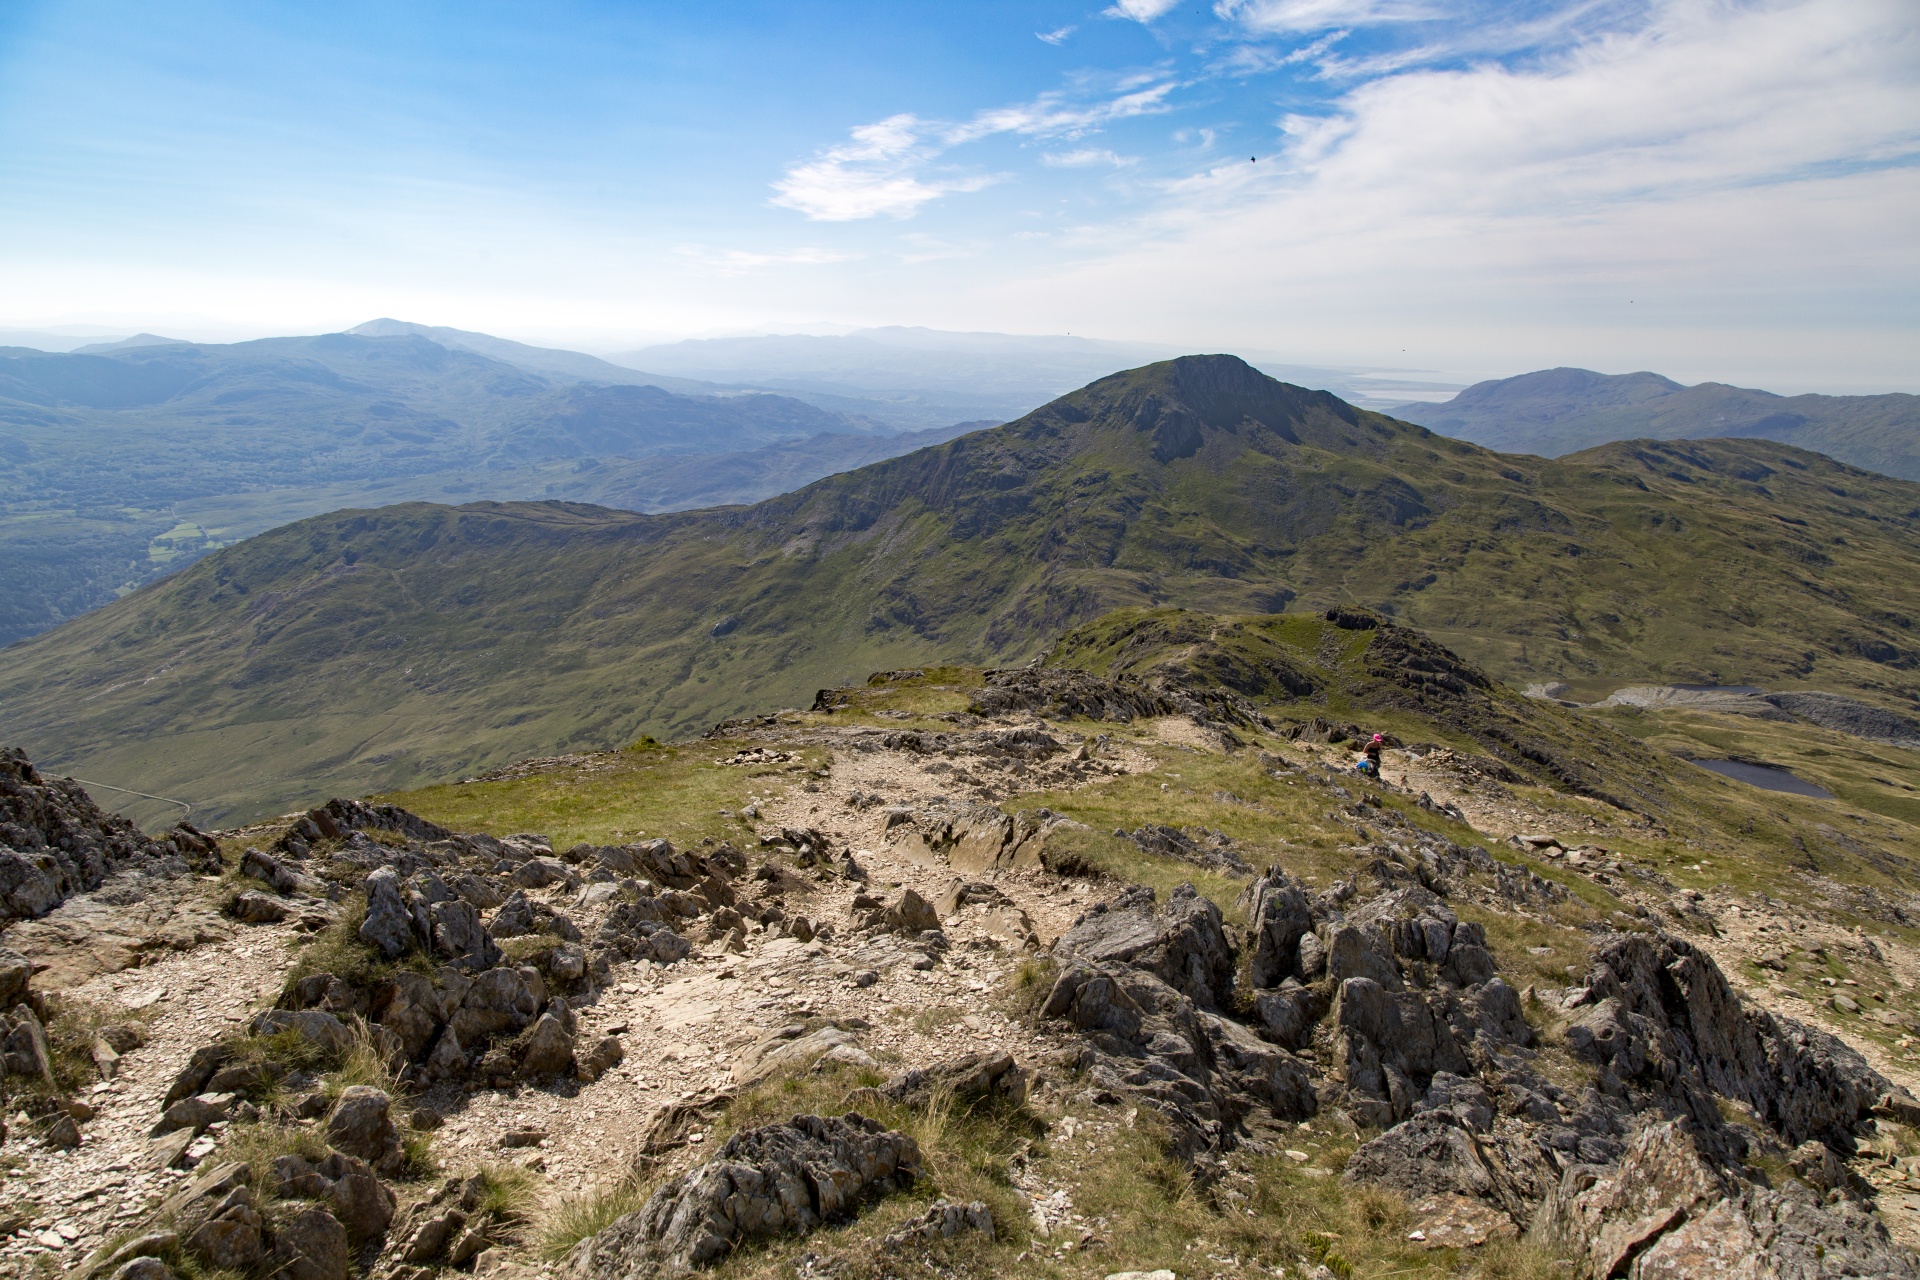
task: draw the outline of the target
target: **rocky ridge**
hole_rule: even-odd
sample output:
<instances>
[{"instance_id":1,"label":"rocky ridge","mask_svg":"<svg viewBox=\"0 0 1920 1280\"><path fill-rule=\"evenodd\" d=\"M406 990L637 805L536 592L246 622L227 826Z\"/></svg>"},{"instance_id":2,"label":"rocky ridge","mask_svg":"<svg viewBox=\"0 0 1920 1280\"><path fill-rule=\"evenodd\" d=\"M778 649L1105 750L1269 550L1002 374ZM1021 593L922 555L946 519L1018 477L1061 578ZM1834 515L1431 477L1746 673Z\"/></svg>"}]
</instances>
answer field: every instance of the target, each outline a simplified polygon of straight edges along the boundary
<instances>
[{"instance_id":1,"label":"rocky ridge","mask_svg":"<svg viewBox=\"0 0 1920 1280\"><path fill-rule=\"evenodd\" d=\"M1165 768L1139 743L1072 731L980 702L941 729L838 723L852 707L732 725L718 768L791 767L805 750L831 759L742 808L754 839L681 848L661 839L563 847L537 836L460 833L397 808L341 800L226 844L236 934L88 984L127 995L227 955L259 984L196 1034L169 1027L126 1054L126 1067L64 1152L37 1120L18 1139L64 1186L115 1176L153 1198L133 1216L27 1226L7 1256L81 1254L132 1228L148 1252L93 1251L90 1271L152 1280L178 1256L320 1277L508 1269L622 1276L699 1269L750 1243L879 1215L899 1225L873 1247L907 1252L1025 1236L1034 1255L1101 1249L1111 1226L1077 1217L1069 1188L1026 1162L1010 1168L1024 1211L1009 1218L968 1202L881 1208L922 1193L931 1176L910 1135L864 1117L958 1096L1050 1119L1056 1143L1104 1141L1150 1116L1209 1204L1232 1205L1254 1161L1324 1135L1360 1134L1343 1176L1402 1196L1423 1242L1477 1249L1528 1239L1594 1276L1675 1274L1708 1258L1783 1257L1802 1274L1913 1274L1911 1257L1889 1238L1859 1172L1877 1132L1920 1121L1920 1106L1840 1040L1743 999L1704 944L1674 931L1715 914L1599 858L1568 872L1626 880L1649 905L1595 936L1584 974L1561 988L1516 981L1476 909L1550 919L1569 892L1512 858L1441 835L1407 816L1490 803L1465 777L1423 804L1322 768L1307 737L1271 743L1265 775L1321 797L1353 843L1350 873L1312 879L1279 865L1249 876L1240 847L1197 826L1146 822L1125 839L1144 856L1235 881L1240 897L1116 883L1081 860L1087 825L1046 809L998 806L1023 790L1070 792ZM649 1169L650 1198L548 1265L473 1161L501 1151L557 1183ZM800 1114L703 1142L741 1100L771 1082L851 1075L840 1114ZM1185 712L1134 716L1184 751L1229 749L1217 722ZM229 1158L235 1137L265 1124L312 1135L264 1167ZM991 1011L982 1002L1020 972L1044 974L1024 1017ZM895 1015L944 1004L978 1010L922 1030ZM426 1176L411 1155L427 1132L456 1173ZM379 1062L383 1085L338 1085L342 1062ZM290 970L276 940L317 936ZM1396 750L1388 774L1404 778L1424 757Z\"/></svg>"}]
</instances>

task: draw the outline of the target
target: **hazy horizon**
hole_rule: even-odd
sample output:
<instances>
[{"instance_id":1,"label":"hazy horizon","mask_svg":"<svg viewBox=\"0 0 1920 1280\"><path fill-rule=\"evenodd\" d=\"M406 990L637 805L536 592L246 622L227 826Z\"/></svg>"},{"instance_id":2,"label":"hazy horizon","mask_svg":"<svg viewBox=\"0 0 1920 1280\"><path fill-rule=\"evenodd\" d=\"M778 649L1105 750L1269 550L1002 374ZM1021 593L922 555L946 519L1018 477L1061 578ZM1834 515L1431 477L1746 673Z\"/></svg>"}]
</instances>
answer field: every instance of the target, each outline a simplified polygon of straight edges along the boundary
<instances>
[{"instance_id":1,"label":"hazy horizon","mask_svg":"<svg viewBox=\"0 0 1920 1280\"><path fill-rule=\"evenodd\" d=\"M1187 351L1229 351L1317 366L1397 370L1460 383L1563 365L1797 391L1920 390L1920 10L1900 0L1533 0L1517 5L1419 0L1125 0L1095 4L1046 2L965 7L748 3L719 12L653 4L337 6L322 13L215 2L173 7L24 5L0 17L0 139L10 176L0 207L3 330L87 325L206 341L336 331L383 315L600 355L700 336L888 327L1087 337Z\"/></svg>"}]
</instances>

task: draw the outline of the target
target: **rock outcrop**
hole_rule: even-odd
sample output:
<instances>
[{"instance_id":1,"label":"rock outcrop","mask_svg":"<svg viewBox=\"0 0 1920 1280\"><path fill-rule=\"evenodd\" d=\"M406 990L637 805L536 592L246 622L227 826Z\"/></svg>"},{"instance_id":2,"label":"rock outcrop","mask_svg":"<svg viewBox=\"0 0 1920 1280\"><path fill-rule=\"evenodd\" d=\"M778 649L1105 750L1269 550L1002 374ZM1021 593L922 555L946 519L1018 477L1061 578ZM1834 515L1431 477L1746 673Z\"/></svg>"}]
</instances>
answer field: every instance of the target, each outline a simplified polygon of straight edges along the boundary
<instances>
[{"instance_id":1,"label":"rock outcrop","mask_svg":"<svg viewBox=\"0 0 1920 1280\"><path fill-rule=\"evenodd\" d=\"M910 1186L920 1171L920 1155L914 1140L854 1113L833 1119L801 1114L788 1121L735 1134L708 1161L662 1187L642 1207L577 1245L566 1260L566 1273L584 1280L682 1274L717 1263L745 1241L786 1234L805 1234L826 1223L848 1218L867 1200Z\"/></svg>"},{"instance_id":2,"label":"rock outcrop","mask_svg":"<svg viewBox=\"0 0 1920 1280\"><path fill-rule=\"evenodd\" d=\"M0 920L43 916L70 896L97 888L110 873L132 868L163 876L183 875L195 867L218 869L218 846L206 833L184 826L172 837L154 841L127 820L101 810L77 781L42 777L19 747L0 749Z\"/></svg>"}]
</instances>

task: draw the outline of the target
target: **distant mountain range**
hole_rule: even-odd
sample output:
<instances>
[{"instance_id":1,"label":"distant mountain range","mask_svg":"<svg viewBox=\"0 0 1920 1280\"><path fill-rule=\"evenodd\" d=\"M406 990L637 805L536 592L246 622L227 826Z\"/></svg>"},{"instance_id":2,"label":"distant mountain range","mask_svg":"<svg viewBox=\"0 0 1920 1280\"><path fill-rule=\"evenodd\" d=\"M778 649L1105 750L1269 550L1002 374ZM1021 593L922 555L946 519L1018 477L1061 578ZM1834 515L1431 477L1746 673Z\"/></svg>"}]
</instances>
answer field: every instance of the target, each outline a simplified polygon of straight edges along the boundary
<instances>
[{"instance_id":1,"label":"distant mountain range","mask_svg":"<svg viewBox=\"0 0 1920 1280\"><path fill-rule=\"evenodd\" d=\"M1391 411L1403 419L1501 451L1556 457L1615 440L1641 439L1762 438L1822 453L1854 466L1902 478L1920 480L1920 396L1902 393L1866 396L1780 395L1713 382L1689 387L1650 372L1611 376L1577 368L1559 368L1475 384L1443 403L1401 405Z\"/></svg>"},{"instance_id":2,"label":"distant mountain range","mask_svg":"<svg viewBox=\"0 0 1920 1280\"><path fill-rule=\"evenodd\" d=\"M1266 377L1234 357L1187 357L1105 377L1011 423L839 474L753 505L651 516L563 502L398 505L318 516L216 552L181 573L0 653L0 719L35 758L93 779L193 801L209 822L260 815L312 797L454 778L514 759L703 729L724 715L806 702L815 690L879 669L941 661L1016 662L1035 655L1067 628L1122 605L1178 605L1230 614L1359 602L1421 628L1512 682L1604 674L1649 682L1818 687L1909 707L1919 700L1920 488L1767 440L1611 444L1559 461L1502 455Z\"/></svg>"},{"instance_id":3,"label":"distant mountain range","mask_svg":"<svg viewBox=\"0 0 1920 1280\"><path fill-rule=\"evenodd\" d=\"M940 440L978 423L904 432L872 416L820 407L798 398L649 375L572 352L549 350L458 331L377 320L359 332L225 344L184 343L146 334L69 353L0 347L0 644L36 633L182 566L209 550L321 511L423 498L519 498L559 496L656 510L761 498L832 472ZM637 467L633 460L674 454L674 465Z\"/></svg>"}]
</instances>

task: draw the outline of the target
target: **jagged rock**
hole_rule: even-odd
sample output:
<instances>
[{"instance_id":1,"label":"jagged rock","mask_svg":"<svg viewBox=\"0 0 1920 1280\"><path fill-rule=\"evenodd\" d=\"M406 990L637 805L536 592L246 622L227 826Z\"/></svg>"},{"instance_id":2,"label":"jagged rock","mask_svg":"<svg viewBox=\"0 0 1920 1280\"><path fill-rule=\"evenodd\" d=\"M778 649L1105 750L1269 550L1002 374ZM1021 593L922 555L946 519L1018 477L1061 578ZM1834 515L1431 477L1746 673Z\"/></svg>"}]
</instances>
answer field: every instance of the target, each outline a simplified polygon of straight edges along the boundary
<instances>
[{"instance_id":1,"label":"jagged rock","mask_svg":"<svg viewBox=\"0 0 1920 1280\"><path fill-rule=\"evenodd\" d=\"M229 1119L233 1099L231 1095L209 1095L201 1094L181 1099L165 1109L160 1120L149 1131L149 1137L158 1137L178 1130L187 1129L198 1135L212 1124Z\"/></svg>"},{"instance_id":2,"label":"jagged rock","mask_svg":"<svg viewBox=\"0 0 1920 1280\"><path fill-rule=\"evenodd\" d=\"M504 955L484 926L476 909L467 901L456 899L433 903L427 908L431 924L430 936L434 952L449 959L454 966L471 971L487 970L500 963Z\"/></svg>"},{"instance_id":3,"label":"jagged rock","mask_svg":"<svg viewBox=\"0 0 1920 1280\"><path fill-rule=\"evenodd\" d=\"M1162 912L1154 914L1150 898L1146 904L1115 909L1099 904L1055 942L1054 954L1098 965L1121 965L1149 971L1205 1009L1217 1009L1227 1002L1233 986L1234 960L1218 909L1189 883L1176 887Z\"/></svg>"},{"instance_id":4,"label":"jagged rock","mask_svg":"<svg viewBox=\"0 0 1920 1280\"><path fill-rule=\"evenodd\" d=\"M1579 1164L1569 1168L1543 1208L1539 1228L1543 1238L1573 1258L1578 1280L1596 1280L1629 1272L1638 1280L1693 1280L1706 1275L1756 1280L1762 1277L1888 1277L1908 1280L1920 1274L1912 1255L1894 1245L1879 1220L1841 1196L1823 1204L1816 1194L1793 1180L1777 1191L1729 1179L1700 1151L1698 1129L1683 1119L1649 1125L1636 1135L1617 1165L1607 1170Z\"/></svg>"},{"instance_id":5,"label":"jagged rock","mask_svg":"<svg viewBox=\"0 0 1920 1280\"><path fill-rule=\"evenodd\" d=\"M217 1043L195 1050L188 1062L177 1074L162 1101L163 1108L202 1091L215 1073L231 1059L232 1051L227 1045Z\"/></svg>"},{"instance_id":6,"label":"jagged rock","mask_svg":"<svg viewBox=\"0 0 1920 1280\"><path fill-rule=\"evenodd\" d=\"M1054 953L1065 962L1039 1013L1042 1018L1065 1018L1084 1034L1080 1063L1097 1087L1137 1099L1160 1113L1171 1125L1174 1153L1186 1160L1235 1143L1244 1119L1258 1107L1283 1120L1298 1120L1318 1110L1318 1096L1309 1064L1216 1011L1232 1005L1234 954L1215 908L1188 886L1178 888L1158 915L1152 909L1152 892L1139 887L1091 910L1055 944Z\"/></svg>"},{"instance_id":7,"label":"jagged rock","mask_svg":"<svg viewBox=\"0 0 1920 1280\"><path fill-rule=\"evenodd\" d=\"M0 944L0 1011L7 1010L27 999L33 964L21 953Z\"/></svg>"},{"instance_id":8,"label":"jagged rock","mask_svg":"<svg viewBox=\"0 0 1920 1280\"><path fill-rule=\"evenodd\" d=\"M564 1001L556 999L550 1008L535 1022L522 1050L520 1072L527 1076L548 1075L572 1070L575 1064L574 1035L568 1024L571 1020Z\"/></svg>"},{"instance_id":9,"label":"jagged rock","mask_svg":"<svg viewBox=\"0 0 1920 1280\"><path fill-rule=\"evenodd\" d=\"M877 1092L889 1101L908 1104L923 1103L937 1094L957 1101L996 1100L1018 1107L1026 1100L1030 1082L1027 1071L1018 1066L1011 1055L1002 1050L970 1054L925 1068L916 1069L894 1076L878 1087Z\"/></svg>"},{"instance_id":10,"label":"jagged rock","mask_svg":"<svg viewBox=\"0 0 1920 1280\"><path fill-rule=\"evenodd\" d=\"M907 887L895 899L872 914L865 923L866 928L884 932L916 934L940 929L940 919L933 906L912 889Z\"/></svg>"},{"instance_id":11,"label":"jagged rock","mask_svg":"<svg viewBox=\"0 0 1920 1280\"><path fill-rule=\"evenodd\" d=\"M278 923L284 921L290 913L288 905L276 897L255 891L245 891L236 896L230 912L235 918L245 923L260 924Z\"/></svg>"},{"instance_id":12,"label":"jagged rock","mask_svg":"<svg viewBox=\"0 0 1920 1280\"><path fill-rule=\"evenodd\" d=\"M278 1225L270 1262L278 1268L275 1276L290 1280L346 1280L350 1273L351 1255L347 1231L326 1209L315 1207L296 1212Z\"/></svg>"},{"instance_id":13,"label":"jagged rock","mask_svg":"<svg viewBox=\"0 0 1920 1280\"><path fill-rule=\"evenodd\" d=\"M1792 1146L1815 1137L1849 1149L1855 1127L1892 1086L1856 1052L1829 1034L1742 1004L1710 957L1682 939L1662 934L1626 934L1597 953L1584 988L1572 995L1567 1041L1572 1051L1647 1095L1674 1100L1705 1127L1718 1124L1714 1093L1746 1103Z\"/></svg>"},{"instance_id":14,"label":"jagged rock","mask_svg":"<svg viewBox=\"0 0 1920 1280\"><path fill-rule=\"evenodd\" d=\"M1221 833L1202 828L1196 833L1162 824L1148 824L1130 832L1116 831L1116 835L1128 839L1147 852L1200 866L1229 876L1251 876L1254 870L1232 847L1231 839Z\"/></svg>"},{"instance_id":15,"label":"jagged rock","mask_svg":"<svg viewBox=\"0 0 1920 1280\"><path fill-rule=\"evenodd\" d=\"M365 1162L377 1172L390 1175L400 1168L404 1160L397 1132L390 1116L391 1098L383 1091L366 1085L353 1085L343 1091L326 1125L327 1140L336 1150Z\"/></svg>"},{"instance_id":16,"label":"jagged rock","mask_svg":"<svg viewBox=\"0 0 1920 1280\"><path fill-rule=\"evenodd\" d=\"M263 881L280 894L303 893L316 896L326 892L324 883L313 877L287 866L279 860L256 849L249 848L243 852L238 869L241 875Z\"/></svg>"},{"instance_id":17,"label":"jagged rock","mask_svg":"<svg viewBox=\"0 0 1920 1280\"><path fill-rule=\"evenodd\" d=\"M443 1020L443 1006L440 995L424 975L403 970L379 990L372 1012L377 1024L390 1030L398 1039L405 1059L416 1060L427 1050Z\"/></svg>"},{"instance_id":18,"label":"jagged rock","mask_svg":"<svg viewBox=\"0 0 1920 1280\"><path fill-rule=\"evenodd\" d=\"M250 1025L251 1034L265 1036L288 1032L296 1033L331 1056L338 1057L348 1052L353 1044L353 1033L337 1016L322 1010L266 1010L256 1016Z\"/></svg>"},{"instance_id":19,"label":"jagged rock","mask_svg":"<svg viewBox=\"0 0 1920 1280\"><path fill-rule=\"evenodd\" d=\"M535 857L517 867L511 877L514 883L524 888L540 888L555 884L562 884L569 888L577 888L580 882L579 876L561 860L551 857Z\"/></svg>"},{"instance_id":20,"label":"jagged rock","mask_svg":"<svg viewBox=\"0 0 1920 1280\"><path fill-rule=\"evenodd\" d=\"M39 1019L28 1005L20 1003L7 1016L8 1031L0 1045L0 1063L4 1063L4 1075L41 1080L50 1087L54 1084L51 1054L44 1029Z\"/></svg>"},{"instance_id":21,"label":"jagged rock","mask_svg":"<svg viewBox=\"0 0 1920 1280\"><path fill-rule=\"evenodd\" d=\"M397 1201L394 1193L381 1182L365 1160L336 1151L316 1163L296 1154L277 1157L269 1175L274 1196L319 1200L345 1229L350 1241L355 1243L381 1235L394 1217Z\"/></svg>"},{"instance_id":22,"label":"jagged rock","mask_svg":"<svg viewBox=\"0 0 1920 1280\"><path fill-rule=\"evenodd\" d=\"M184 1247L195 1259L210 1269L243 1272L250 1270L267 1256L262 1222L250 1189L244 1185L235 1187L213 1207L206 1219L185 1239Z\"/></svg>"},{"instance_id":23,"label":"jagged rock","mask_svg":"<svg viewBox=\"0 0 1920 1280\"><path fill-rule=\"evenodd\" d=\"M919 1219L884 1236L881 1242L882 1250L897 1250L914 1245L924 1245L952 1239L965 1233L981 1233L991 1242L996 1236L991 1211L984 1202L976 1201L961 1205L943 1199L935 1201Z\"/></svg>"},{"instance_id":24,"label":"jagged rock","mask_svg":"<svg viewBox=\"0 0 1920 1280\"><path fill-rule=\"evenodd\" d=\"M48 779L39 774L20 748L0 748L0 920L43 916L71 895L98 888L108 874L125 868L166 876L185 874L189 864L173 846L148 838L126 819L102 811L74 779Z\"/></svg>"},{"instance_id":25,"label":"jagged rock","mask_svg":"<svg viewBox=\"0 0 1920 1280\"><path fill-rule=\"evenodd\" d=\"M461 999L458 1008L448 1023L462 1046L475 1046L496 1035L506 1032L517 1032L532 1022L541 1002L527 980L527 971L503 965L485 971L475 978Z\"/></svg>"},{"instance_id":26,"label":"jagged rock","mask_svg":"<svg viewBox=\"0 0 1920 1280\"><path fill-rule=\"evenodd\" d=\"M805 1070L830 1051L846 1046L857 1047L857 1040L852 1032L830 1022L814 1028L803 1024L791 1024L743 1050L736 1057L730 1074L737 1085L750 1085L768 1079L784 1071Z\"/></svg>"},{"instance_id":27,"label":"jagged rock","mask_svg":"<svg viewBox=\"0 0 1920 1280\"><path fill-rule=\"evenodd\" d=\"M1414 1196L1449 1193L1489 1202L1521 1224L1532 1209L1501 1165L1466 1126L1450 1113L1430 1112L1399 1123L1354 1152L1343 1175L1346 1180L1384 1185Z\"/></svg>"},{"instance_id":28,"label":"jagged rock","mask_svg":"<svg viewBox=\"0 0 1920 1280\"><path fill-rule=\"evenodd\" d=\"M1304 888L1277 866L1272 866L1247 889L1244 900L1249 904L1249 928L1252 944L1250 983L1254 988L1273 988L1288 978L1302 978L1301 941L1312 933L1315 924Z\"/></svg>"},{"instance_id":29,"label":"jagged rock","mask_svg":"<svg viewBox=\"0 0 1920 1280\"><path fill-rule=\"evenodd\" d=\"M402 898L400 877L395 869L389 866L377 869L368 876L364 885L367 902L366 917L358 932L360 938L378 949L386 959L396 959L412 949L416 942L413 917Z\"/></svg>"},{"instance_id":30,"label":"jagged rock","mask_svg":"<svg viewBox=\"0 0 1920 1280\"><path fill-rule=\"evenodd\" d=\"M855 1114L837 1118L797 1115L789 1121L736 1134L707 1162L656 1191L643 1208L577 1245L565 1263L568 1274L578 1277L629 1277L652 1273L681 1274L718 1262L744 1241L790 1233L805 1234L825 1223L851 1216L864 1200L910 1185L919 1172L920 1154L912 1139Z\"/></svg>"}]
</instances>

